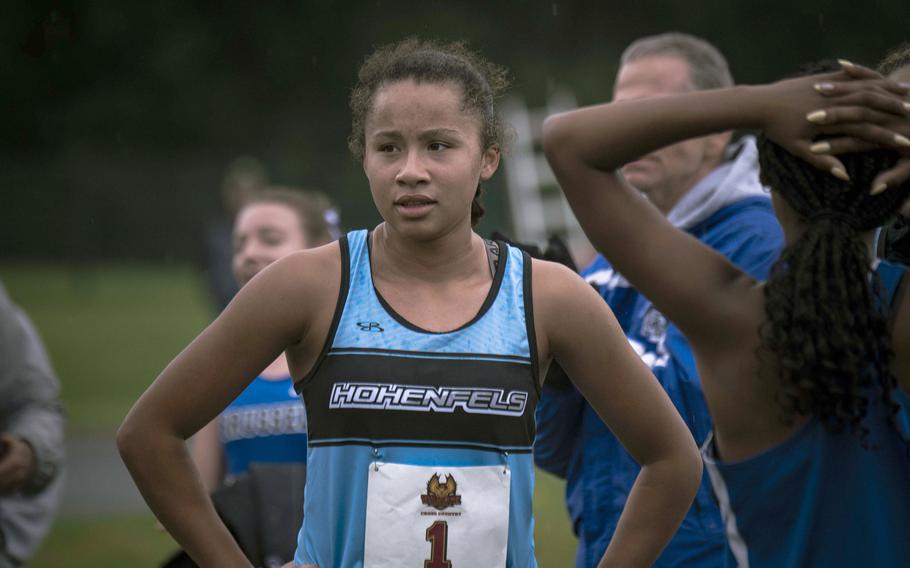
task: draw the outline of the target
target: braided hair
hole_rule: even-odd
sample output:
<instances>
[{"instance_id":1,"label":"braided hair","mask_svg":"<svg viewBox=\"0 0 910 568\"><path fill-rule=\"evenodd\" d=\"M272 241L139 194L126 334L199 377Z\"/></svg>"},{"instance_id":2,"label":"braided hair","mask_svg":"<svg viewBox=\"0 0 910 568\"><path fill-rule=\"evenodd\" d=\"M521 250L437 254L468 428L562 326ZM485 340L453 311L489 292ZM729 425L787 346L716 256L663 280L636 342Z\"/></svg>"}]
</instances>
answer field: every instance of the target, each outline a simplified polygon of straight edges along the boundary
<instances>
[{"instance_id":1,"label":"braided hair","mask_svg":"<svg viewBox=\"0 0 910 568\"><path fill-rule=\"evenodd\" d=\"M851 181L841 181L799 159L762 135L758 141L762 181L780 195L802 220L805 232L785 249L772 269L764 289L766 319L761 330L760 357L774 354L780 381L777 399L785 422L792 422L795 414L813 414L831 431L849 430L859 435L864 444L869 430L863 424L869 400L880 395L889 409L893 426L898 408L890 395L898 382L889 367L893 356L887 319L877 297L879 286L862 233L883 225L898 211L910 190L910 183L891 188L875 196L868 191L876 174L894 165L899 156L893 151L877 150L840 156Z\"/></svg>"}]
</instances>

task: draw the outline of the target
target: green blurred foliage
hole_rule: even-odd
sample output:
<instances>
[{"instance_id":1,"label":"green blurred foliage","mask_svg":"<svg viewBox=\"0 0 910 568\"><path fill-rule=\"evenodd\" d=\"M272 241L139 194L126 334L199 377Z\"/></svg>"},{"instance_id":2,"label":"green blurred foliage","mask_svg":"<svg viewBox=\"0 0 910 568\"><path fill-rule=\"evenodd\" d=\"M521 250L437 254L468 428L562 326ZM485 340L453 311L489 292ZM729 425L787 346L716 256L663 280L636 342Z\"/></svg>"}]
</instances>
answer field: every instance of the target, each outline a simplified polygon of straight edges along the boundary
<instances>
[{"instance_id":1,"label":"green blurred foliage","mask_svg":"<svg viewBox=\"0 0 910 568\"><path fill-rule=\"evenodd\" d=\"M889 48L907 39L910 4L906 0L828 1L740 0L685 2L674 0L543 2L527 0L398 2L394 1L184 2L127 3L103 0L13 3L0 19L2 91L0 95L0 257L60 258L78 261L97 258L199 259L202 247L202 227L219 212L219 181L226 162L245 153L263 158L276 182L325 188L340 205L346 227L369 226L377 221L360 167L346 153L349 124L347 99L358 65L374 46L411 35L463 40L512 70L513 90L536 106L561 85L569 86L583 105L608 99L619 53L628 42L643 35L674 29L702 35L725 51L740 82L773 80L807 60L836 56L872 64ZM491 186L490 218L481 229L509 228L500 174Z\"/></svg>"}]
</instances>

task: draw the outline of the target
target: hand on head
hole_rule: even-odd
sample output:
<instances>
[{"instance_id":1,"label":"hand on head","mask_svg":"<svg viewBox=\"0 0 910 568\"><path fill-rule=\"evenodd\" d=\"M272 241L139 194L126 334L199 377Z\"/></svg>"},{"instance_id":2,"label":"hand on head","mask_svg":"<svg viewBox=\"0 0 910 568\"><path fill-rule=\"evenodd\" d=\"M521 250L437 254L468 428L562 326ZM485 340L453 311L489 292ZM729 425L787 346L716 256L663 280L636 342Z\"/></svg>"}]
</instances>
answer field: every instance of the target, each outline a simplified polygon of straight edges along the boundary
<instances>
[{"instance_id":1,"label":"hand on head","mask_svg":"<svg viewBox=\"0 0 910 568\"><path fill-rule=\"evenodd\" d=\"M873 70L841 60L841 70L834 72L789 79L768 85L769 95L762 126L768 137L795 155L841 179L847 179L846 169L836 155L880 148L892 148L906 156L892 168L878 175L868 190L877 193L889 187L894 187L910 179L910 87L885 78Z\"/></svg>"}]
</instances>

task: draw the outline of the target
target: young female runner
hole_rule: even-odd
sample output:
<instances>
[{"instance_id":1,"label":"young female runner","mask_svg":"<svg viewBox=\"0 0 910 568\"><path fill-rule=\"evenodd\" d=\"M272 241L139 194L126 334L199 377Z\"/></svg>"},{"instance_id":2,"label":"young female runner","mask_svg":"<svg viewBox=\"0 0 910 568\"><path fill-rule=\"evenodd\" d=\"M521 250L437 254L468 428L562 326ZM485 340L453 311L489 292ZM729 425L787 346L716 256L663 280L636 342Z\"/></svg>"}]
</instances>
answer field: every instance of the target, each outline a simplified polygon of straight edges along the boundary
<instances>
[{"instance_id":1,"label":"young female runner","mask_svg":"<svg viewBox=\"0 0 910 568\"><path fill-rule=\"evenodd\" d=\"M504 132L493 101L504 72L461 47L410 40L377 50L362 66L351 100L354 121L350 147L361 162L382 221L373 231L353 231L334 244L290 255L272 264L249 282L219 318L164 370L132 409L117 435L122 455L145 498L169 531L202 566L249 566L211 509L183 441L210 420L283 350L307 408L309 443L305 514L294 565L329 567L532 567L533 416L540 380L555 357L643 467L602 566L648 566L668 541L692 501L700 479L701 463L690 434L659 385L630 347L608 308L591 288L562 265L532 260L513 247L485 241L471 229L483 211L476 198L499 164Z\"/></svg>"},{"instance_id":2,"label":"young female runner","mask_svg":"<svg viewBox=\"0 0 910 568\"><path fill-rule=\"evenodd\" d=\"M910 191L897 151L869 150L875 147L910 148L909 91L869 70L844 62L843 70L756 87L741 87L600 105L549 118L545 126L544 149L574 210L591 241L627 279L683 330L694 348L708 405L714 419L714 438L705 444L706 462L725 520L732 554L739 566L899 566L910 557L910 465L904 420L910 400L910 308L895 291L903 270L883 263L875 267L870 254L872 231L896 212ZM766 282L756 282L717 253L670 225L652 205L625 183L618 168L634 159L677 141L735 128L759 128L765 132L760 144L761 167L788 245Z\"/></svg>"}]
</instances>

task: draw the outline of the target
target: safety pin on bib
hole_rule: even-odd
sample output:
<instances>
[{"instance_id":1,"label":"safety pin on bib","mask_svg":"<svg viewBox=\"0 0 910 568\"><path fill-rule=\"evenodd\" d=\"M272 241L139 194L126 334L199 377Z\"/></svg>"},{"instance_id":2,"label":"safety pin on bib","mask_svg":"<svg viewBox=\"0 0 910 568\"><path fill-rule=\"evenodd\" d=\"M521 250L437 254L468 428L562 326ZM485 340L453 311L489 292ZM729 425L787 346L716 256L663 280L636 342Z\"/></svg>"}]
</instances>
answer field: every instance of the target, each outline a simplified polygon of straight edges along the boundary
<instances>
[{"instance_id":1,"label":"safety pin on bib","mask_svg":"<svg viewBox=\"0 0 910 568\"><path fill-rule=\"evenodd\" d=\"M378 461L381 457L381 452L379 448L373 446L372 453L374 457L373 466L374 472L379 472L379 461Z\"/></svg>"}]
</instances>

